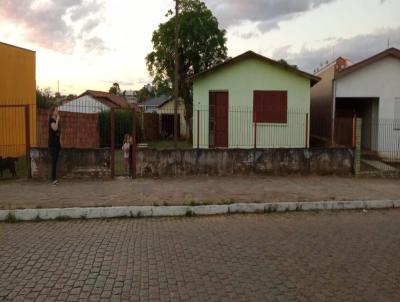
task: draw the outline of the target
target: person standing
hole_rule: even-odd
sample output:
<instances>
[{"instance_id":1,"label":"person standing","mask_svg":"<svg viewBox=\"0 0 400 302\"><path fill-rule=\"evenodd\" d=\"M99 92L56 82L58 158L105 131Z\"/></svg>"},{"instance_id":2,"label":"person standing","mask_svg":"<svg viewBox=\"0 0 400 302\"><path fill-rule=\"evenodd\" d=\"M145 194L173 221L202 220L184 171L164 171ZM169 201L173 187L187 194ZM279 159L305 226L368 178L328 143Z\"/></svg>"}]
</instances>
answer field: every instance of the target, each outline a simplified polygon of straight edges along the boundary
<instances>
[{"instance_id":1,"label":"person standing","mask_svg":"<svg viewBox=\"0 0 400 302\"><path fill-rule=\"evenodd\" d=\"M49 113L49 131L48 146L49 152L51 159L51 181L53 185L58 185L57 174L57 165L59 154L61 148L60 137L61 130L60 123L60 116L57 107L53 107Z\"/></svg>"},{"instance_id":2,"label":"person standing","mask_svg":"<svg viewBox=\"0 0 400 302\"><path fill-rule=\"evenodd\" d=\"M133 147L134 142L133 138L130 134L129 139L129 176L130 178L134 178L132 174L133 170L132 164L133 154L133 149L134 145Z\"/></svg>"},{"instance_id":3,"label":"person standing","mask_svg":"<svg viewBox=\"0 0 400 302\"><path fill-rule=\"evenodd\" d=\"M130 154L130 136L129 134L125 134L122 149L123 154L124 166L125 175L128 176L129 176L129 171L130 163L129 161L130 157L129 152Z\"/></svg>"}]
</instances>

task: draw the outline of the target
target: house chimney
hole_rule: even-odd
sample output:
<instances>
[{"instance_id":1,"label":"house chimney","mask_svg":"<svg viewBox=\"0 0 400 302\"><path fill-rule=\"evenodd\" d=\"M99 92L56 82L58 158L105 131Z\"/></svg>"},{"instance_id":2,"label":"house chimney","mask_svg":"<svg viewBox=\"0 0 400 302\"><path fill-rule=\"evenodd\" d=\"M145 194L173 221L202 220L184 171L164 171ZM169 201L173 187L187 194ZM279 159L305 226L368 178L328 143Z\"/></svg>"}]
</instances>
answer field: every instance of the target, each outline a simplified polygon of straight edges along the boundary
<instances>
[{"instance_id":1,"label":"house chimney","mask_svg":"<svg viewBox=\"0 0 400 302\"><path fill-rule=\"evenodd\" d=\"M347 60L341 57L340 57L336 59L335 68L335 73L337 73L346 68L347 66Z\"/></svg>"}]
</instances>

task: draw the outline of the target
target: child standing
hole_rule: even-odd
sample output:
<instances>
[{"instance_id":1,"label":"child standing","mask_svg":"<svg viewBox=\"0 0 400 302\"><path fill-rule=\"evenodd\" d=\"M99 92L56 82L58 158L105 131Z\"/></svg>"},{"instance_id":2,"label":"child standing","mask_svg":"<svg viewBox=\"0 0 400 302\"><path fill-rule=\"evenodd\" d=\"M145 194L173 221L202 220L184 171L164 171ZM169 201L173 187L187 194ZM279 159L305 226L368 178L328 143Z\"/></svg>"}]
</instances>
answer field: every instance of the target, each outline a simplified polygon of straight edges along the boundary
<instances>
[{"instance_id":1,"label":"child standing","mask_svg":"<svg viewBox=\"0 0 400 302\"><path fill-rule=\"evenodd\" d=\"M130 162L129 164L130 145L130 136L129 134L125 134L124 136L124 140L122 148L123 153L124 167L125 175L128 175L129 166Z\"/></svg>"}]
</instances>

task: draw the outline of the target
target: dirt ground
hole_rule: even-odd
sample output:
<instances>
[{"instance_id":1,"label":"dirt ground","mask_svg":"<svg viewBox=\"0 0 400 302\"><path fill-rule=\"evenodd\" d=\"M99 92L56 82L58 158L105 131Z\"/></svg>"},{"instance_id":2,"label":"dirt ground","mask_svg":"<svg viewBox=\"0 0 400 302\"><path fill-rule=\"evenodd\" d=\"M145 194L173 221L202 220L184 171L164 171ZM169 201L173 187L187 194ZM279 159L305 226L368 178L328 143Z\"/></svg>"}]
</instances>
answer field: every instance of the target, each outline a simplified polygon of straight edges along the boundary
<instances>
[{"instance_id":1,"label":"dirt ground","mask_svg":"<svg viewBox=\"0 0 400 302\"><path fill-rule=\"evenodd\" d=\"M57 186L53 186L48 183L31 181L0 181L0 208L4 209L15 208L90 207L103 206L150 205L176 205L200 203L214 204L219 203L246 202L318 201L337 200L375 200L400 199L400 179L390 179L339 177L303 177L299 176L281 177L240 176L234 177L202 177L195 177L127 180L123 179L104 181L68 181L62 182Z\"/></svg>"}]
</instances>

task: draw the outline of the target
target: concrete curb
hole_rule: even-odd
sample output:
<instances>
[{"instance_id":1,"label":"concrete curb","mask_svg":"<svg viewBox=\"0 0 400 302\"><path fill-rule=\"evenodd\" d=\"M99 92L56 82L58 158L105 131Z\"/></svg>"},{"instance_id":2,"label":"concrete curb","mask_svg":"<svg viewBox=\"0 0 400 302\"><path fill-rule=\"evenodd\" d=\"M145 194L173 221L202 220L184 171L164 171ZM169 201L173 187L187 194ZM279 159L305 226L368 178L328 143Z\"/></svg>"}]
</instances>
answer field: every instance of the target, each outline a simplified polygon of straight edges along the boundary
<instances>
[{"instance_id":1,"label":"concrete curb","mask_svg":"<svg viewBox=\"0 0 400 302\"><path fill-rule=\"evenodd\" d=\"M117 218L126 217L173 217L199 215L216 215L242 213L265 213L280 212L303 211L342 210L371 209L377 209L400 208L400 200L373 200L369 201L332 201L310 202L286 202L264 203L236 203L228 205L177 206L137 206L115 207L68 208L38 209L28 209L0 210L0 221L29 221L42 220L85 219Z\"/></svg>"}]
</instances>

